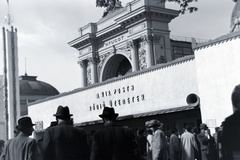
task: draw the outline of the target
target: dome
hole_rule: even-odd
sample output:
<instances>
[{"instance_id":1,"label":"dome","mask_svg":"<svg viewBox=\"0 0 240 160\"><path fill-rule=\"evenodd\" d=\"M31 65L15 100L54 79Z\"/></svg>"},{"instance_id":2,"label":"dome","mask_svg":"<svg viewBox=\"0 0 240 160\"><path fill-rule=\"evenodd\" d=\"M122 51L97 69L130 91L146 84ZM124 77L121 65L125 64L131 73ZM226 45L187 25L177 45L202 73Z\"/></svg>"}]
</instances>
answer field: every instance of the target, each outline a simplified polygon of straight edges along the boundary
<instances>
[{"instance_id":1,"label":"dome","mask_svg":"<svg viewBox=\"0 0 240 160\"><path fill-rule=\"evenodd\" d=\"M20 95L58 95L59 93L59 91L51 85L47 83L40 81L36 80L37 76L29 76L25 74L24 76L20 76L19 84L20 88Z\"/></svg>"}]
</instances>

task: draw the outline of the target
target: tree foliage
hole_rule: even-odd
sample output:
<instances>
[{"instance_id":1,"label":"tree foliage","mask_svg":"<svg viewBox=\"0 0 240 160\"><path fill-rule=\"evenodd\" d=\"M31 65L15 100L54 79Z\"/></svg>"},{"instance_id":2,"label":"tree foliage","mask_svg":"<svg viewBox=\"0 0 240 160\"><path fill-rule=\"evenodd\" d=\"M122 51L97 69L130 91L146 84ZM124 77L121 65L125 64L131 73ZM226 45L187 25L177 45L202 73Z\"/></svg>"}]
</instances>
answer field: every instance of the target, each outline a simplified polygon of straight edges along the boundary
<instances>
[{"instance_id":1,"label":"tree foliage","mask_svg":"<svg viewBox=\"0 0 240 160\"><path fill-rule=\"evenodd\" d=\"M191 6L189 5L193 2L197 2L199 0L161 0L161 2L168 2L166 1L170 2L174 2L178 4L179 4L180 8L180 10L179 10L181 14L183 14L187 11L190 13L197 11L198 9L197 7Z\"/></svg>"},{"instance_id":2,"label":"tree foliage","mask_svg":"<svg viewBox=\"0 0 240 160\"><path fill-rule=\"evenodd\" d=\"M181 14L183 14L188 11L190 13L194 12L198 10L198 8L190 5L191 3L199 1L197 0L158 0L162 3L169 2L173 2L177 3L180 7L179 11L180 11ZM96 6L99 7L108 7L110 2L110 1L113 2L114 5L116 2L120 2L120 0L100 0L96 0Z\"/></svg>"}]
</instances>

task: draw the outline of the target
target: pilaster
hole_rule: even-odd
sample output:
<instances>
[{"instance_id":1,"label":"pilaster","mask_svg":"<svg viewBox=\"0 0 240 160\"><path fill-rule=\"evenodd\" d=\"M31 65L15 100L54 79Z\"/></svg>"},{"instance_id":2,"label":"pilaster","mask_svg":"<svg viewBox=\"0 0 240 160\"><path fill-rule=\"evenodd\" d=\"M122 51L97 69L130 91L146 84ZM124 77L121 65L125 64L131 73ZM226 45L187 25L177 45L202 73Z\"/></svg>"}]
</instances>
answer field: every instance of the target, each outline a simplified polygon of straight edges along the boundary
<instances>
[{"instance_id":1,"label":"pilaster","mask_svg":"<svg viewBox=\"0 0 240 160\"><path fill-rule=\"evenodd\" d=\"M130 49L132 60L132 72L137 71L139 70L138 55L139 41L137 40L132 40L127 43L127 44Z\"/></svg>"},{"instance_id":2,"label":"pilaster","mask_svg":"<svg viewBox=\"0 0 240 160\"><path fill-rule=\"evenodd\" d=\"M86 87L87 85L87 62L88 64L87 60L79 60L78 63L80 66L80 70L81 80L80 87Z\"/></svg>"},{"instance_id":3,"label":"pilaster","mask_svg":"<svg viewBox=\"0 0 240 160\"><path fill-rule=\"evenodd\" d=\"M99 60L98 56L94 56L96 57L90 57L88 60L89 64L91 68L91 74L90 72L91 76L91 84L97 83L98 81L98 74L97 67L98 69L97 63L98 65Z\"/></svg>"},{"instance_id":4,"label":"pilaster","mask_svg":"<svg viewBox=\"0 0 240 160\"><path fill-rule=\"evenodd\" d=\"M146 58L147 68L151 67L153 64L154 55L153 54L153 36L150 34L148 34L141 37L142 41L145 43L146 49Z\"/></svg>"}]
</instances>

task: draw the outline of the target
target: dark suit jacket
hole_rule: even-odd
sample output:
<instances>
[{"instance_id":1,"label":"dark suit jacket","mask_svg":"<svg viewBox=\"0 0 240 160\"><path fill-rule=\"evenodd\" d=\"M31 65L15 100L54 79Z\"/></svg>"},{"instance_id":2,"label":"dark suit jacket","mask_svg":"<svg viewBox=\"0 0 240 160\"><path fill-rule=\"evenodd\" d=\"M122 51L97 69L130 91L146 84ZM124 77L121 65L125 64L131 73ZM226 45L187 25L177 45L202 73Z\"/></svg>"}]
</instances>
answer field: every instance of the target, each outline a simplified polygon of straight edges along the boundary
<instances>
[{"instance_id":1,"label":"dark suit jacket","mask_svg":"<svg viewBox=\"0 0 240 160\"><path fill-rule=\"evenodd\" d=\"M240 123L239 125L240 119L240 112L238 111L235 112L235 113L225 119L223 127L222 136L222 144L223 150L225 155L224 156L226 160L232 160L235 152L239 154L240 154Z\"/></svg>"},{"instance_id":2,"label":"dark suit jacket","mask_svg":"<svg viewBox=\"0 0 240 160\"><path fill-rule=\"evenodd\" d=\"M131 129L127 127L121 126L115 123L111 123L111 124L106 125L100 130L95 133L93 137L92 145L91 160L134 160L136 156L136 149L137 147L135 139L134 134Z\"/></svg>"},{"instance_id":3,"label":"dark suit jacket","mask_svg":"<svg viewBox=\"0 0 240 160\"><path fill-rule=\"evenodd\" d=\"M83 129L77 128L71 125L69 125L65 122L61 123L56 126L46 129L43 140L42 147L43 155L45 160L89 160L90 151L87 142L87 137L85 132Z\"/></svg>"}]
</instances>

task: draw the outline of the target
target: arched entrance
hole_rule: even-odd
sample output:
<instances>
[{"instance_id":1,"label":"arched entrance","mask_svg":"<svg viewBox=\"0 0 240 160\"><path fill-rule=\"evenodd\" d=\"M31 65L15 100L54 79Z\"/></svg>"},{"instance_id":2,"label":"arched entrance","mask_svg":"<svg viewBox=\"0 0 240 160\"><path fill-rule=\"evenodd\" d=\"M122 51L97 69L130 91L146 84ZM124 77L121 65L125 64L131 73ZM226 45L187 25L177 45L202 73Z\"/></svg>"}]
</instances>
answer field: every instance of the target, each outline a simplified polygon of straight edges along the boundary
<instances>
[{"instance_id":1,"label":"arched entrance","mask_svg":"<svg viewBox=\"0 0 240 160\"><path fill-rule=\"evenodd\" d=\"M113 56L107 61L102 74L102 81L104 81L111 78L116 77L123 76L127 74L132 72L132 68L131 64L128 59L124 56L120 54L117 54Z\"/></svg>"}]
</instances>

